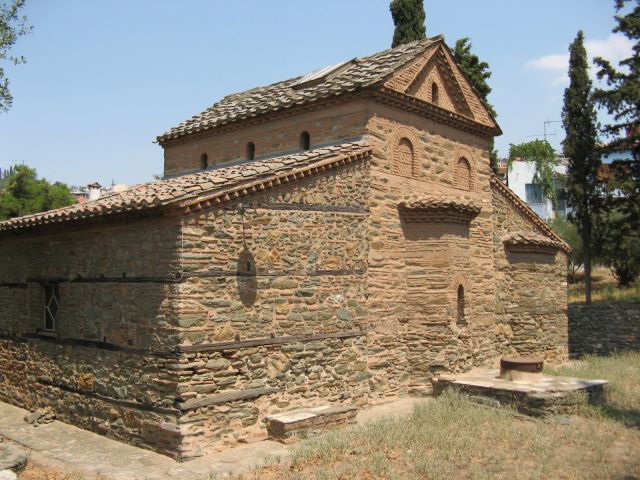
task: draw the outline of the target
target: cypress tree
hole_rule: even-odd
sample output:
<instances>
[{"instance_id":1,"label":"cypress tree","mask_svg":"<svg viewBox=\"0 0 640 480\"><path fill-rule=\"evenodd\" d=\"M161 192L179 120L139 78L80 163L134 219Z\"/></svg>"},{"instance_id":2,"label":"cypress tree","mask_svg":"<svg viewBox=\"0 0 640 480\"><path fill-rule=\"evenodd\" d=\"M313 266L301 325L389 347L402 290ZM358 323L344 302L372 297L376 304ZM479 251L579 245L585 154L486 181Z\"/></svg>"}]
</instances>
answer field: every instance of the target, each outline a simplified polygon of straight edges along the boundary
<instances>
[{"instance_id":1,"label":"cypress tree","mask_svg":"<svg viewBox=\"0 0 640 480\"><path fill-rule=\"evenodd\" d=\"M472 45L469 38L465 37L456 41L453 51L454 59L494 117L498 116L497 115L494 108L488 101L488 96L492 89L487 82L492 74L488 63L480 60L479 57L471 52ZM494 139L492 139L488 147L490 155L490 164L493 171L497 174L498 168L498 157L497 152L494 147Z\"/></svg>"},{"instance_id":2,"label":"cypress tree","mask_svg":"<svg viewBox=\"0 0 640 480\"><path fill-rule=\"evenodd\" d=\"M575 40L570 46L569 73L570 84L564 93L564 104L562 114L562 120L566 135L563 145L563 151L568 160L567 179L567 194L568 202L572 208L572 218L575 222L581 236L584 250L585 303L591 304L591 263L593 215L597 213L599 202L597 173L601 162L597 148L597 122L592 91L592 83L588 74L588 65L583 32L579 31Z\"/></svg>"},{"instance_id":3,"label":"cypress tree","mask_svg":"<svg viewBox=\"0 0 640 480\"><path fill-rule=\"evenodd\" d=\"M390 4L390 9L395 27L392 44L393 47L417 40L426 39L426 34L425 21L426 17L423 5L423 0L392 0Z\"/></svg>"},{"instance_id":4,"label":"cypress tree","mask_svg":"<svg viewBox=\"0 0 640 480\"><path fill-rule=\"evenodd\" d=\"M621 61L620 65L627 68L617 69L608 61L602 58L593 59L600 68L597 74L598 78L605 79L609 88L595 90L594 95L597 103L605 108L612 117L612 122L604 126L603 132L610 140L602 149L606 152L617 152L621 160L612 165L613 176L611 188L624 194L609 197L610 210L616 209L624 214L628 223L637 236L640 231L640 1L636 0L634 8L625 15L616 15L617 26L612 31L622 33L634 43L631 56ZM616 9L618 12L628 3L624 0L616 0Z\"/></svg>"}]
</instances>

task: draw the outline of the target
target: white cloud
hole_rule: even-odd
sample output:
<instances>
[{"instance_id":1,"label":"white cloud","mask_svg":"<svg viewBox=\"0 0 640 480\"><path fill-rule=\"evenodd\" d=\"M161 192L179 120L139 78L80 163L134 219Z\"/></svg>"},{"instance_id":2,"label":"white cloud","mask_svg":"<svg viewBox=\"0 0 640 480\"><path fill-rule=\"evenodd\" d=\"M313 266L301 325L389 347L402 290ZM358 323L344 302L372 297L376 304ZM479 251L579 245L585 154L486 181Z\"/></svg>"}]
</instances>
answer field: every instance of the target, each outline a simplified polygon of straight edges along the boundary
<instances>
[{"instance_id":1,"label":"white cloud","mask_svg":"<svg viewBox=\"0 0 640 480\"><path fill-rule=\"evenodd\" d=\"M590 72L593 79L598 68L593 65L592 60L595 57L602 57L609 60L615 65L620 61L632 55L633 42L623 35L617 34L611 34L607 39L601 39L585 40L585 47L589 58ZM569 58L569 53L547 55L528 61L525 65L526 68L549 73L554 76L550 82L551 86L563 86L568 85L568 78L567 74Z\"/></svg>"}]
</instances>

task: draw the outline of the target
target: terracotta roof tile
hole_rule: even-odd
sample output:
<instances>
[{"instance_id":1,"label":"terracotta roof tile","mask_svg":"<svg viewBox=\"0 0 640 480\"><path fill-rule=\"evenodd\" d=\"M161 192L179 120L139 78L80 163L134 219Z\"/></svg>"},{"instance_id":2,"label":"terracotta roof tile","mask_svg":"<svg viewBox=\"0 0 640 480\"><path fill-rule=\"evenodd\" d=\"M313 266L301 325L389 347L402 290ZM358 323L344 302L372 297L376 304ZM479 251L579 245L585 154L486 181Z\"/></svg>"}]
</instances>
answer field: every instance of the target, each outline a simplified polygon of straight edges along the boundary
<instances>
[{"instance_id":1,"label":"terracotta roof tile","mask_svg":"<svg viewBox=\"0 0 640 480\"><path fill-rule=\"evenodd\" d=\"M514 232L506 235L502 238L502 242L510 246L530 247L528 246L537 247L546 247L557 250L562 249L564 247L563 243L539 234L528 232Z\"/></svg>"},{"instance_id":2,"label":"terracotta roof tile","mask_svg":"<svg viewBox=\"0 0 640 480\"><path fill-rule=\"evenodd\" d=\"M443 38L440 35L429 39L413 42L380 52L368 57L359 58L335 66L335 71L325 68L329 72L314 80L314 72L305 76L297 77L267 86L255 88L247 91L228 95L208 109L162 134L157 137L158 142L163 143L190 134L210 129L233 122L281 110L293 105L300 105L369 87L381 82L391 73ZM311 79L305 83L306 78Z\"/></svg>"},{"instance_id":3,"label":"terracotta roof tile","mask_svg":"<svg viewBox=\"0 0 640 480\"><path fill-rule=\"evenodd\" d=\"M312 167L343 158L360 158L371 154L371 147L364 142L360 141L308 151L303 153L271 158L177 177L139 185L127 190L104 197L97 200L31 215L11 219L0 223L0 232L26 229L40 225L92 218L120 213L187 203L203 196L210 196L218 192L223 192L235 187L242 187L263 180Z\"/></svg>"}]
</instances>

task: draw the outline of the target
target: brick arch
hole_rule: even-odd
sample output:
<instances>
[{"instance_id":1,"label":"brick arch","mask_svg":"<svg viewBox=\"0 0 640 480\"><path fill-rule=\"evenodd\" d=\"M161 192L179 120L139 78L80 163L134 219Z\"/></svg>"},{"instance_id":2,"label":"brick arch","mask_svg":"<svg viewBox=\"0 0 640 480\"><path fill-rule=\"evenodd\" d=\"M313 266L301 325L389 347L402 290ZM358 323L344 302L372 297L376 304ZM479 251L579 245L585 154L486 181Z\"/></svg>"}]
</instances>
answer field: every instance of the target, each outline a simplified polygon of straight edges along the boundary
<instances>
[{"instance_id":1,"label":"brick arch","mask_svg":"<svg viewBox=\"0 0 640 480\"><path fill-rule=\"evenodd\" d=\"M419 177L418 156L418 140L412 131L405 127L401 127L395 132L390 147L391 173L408 177Z\"/></svg>"},{"instance_id":2,"label":"brick arch","mask_svg":"<svg viewBox=\"0 0 640 480\"><path fill-rule=\"evenodd\" d=\"M453 187L463 190L472 191L476 191L477 181L477 172L475 159L468 148L458 148L453 153L451 160L451 166L450 170L451 174L451 182Z\"/></svg>"}]
</instances>

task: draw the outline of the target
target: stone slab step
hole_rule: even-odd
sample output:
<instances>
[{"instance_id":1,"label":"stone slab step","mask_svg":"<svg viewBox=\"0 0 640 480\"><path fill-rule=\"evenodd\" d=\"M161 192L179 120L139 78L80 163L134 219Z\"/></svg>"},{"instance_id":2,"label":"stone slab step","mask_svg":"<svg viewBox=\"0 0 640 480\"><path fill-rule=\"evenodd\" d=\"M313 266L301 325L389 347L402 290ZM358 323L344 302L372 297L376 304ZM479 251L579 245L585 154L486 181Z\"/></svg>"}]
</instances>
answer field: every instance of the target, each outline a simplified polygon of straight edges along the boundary
<instances>
[{"instance_id":1,"label":"stone slab step","mask_svg":"<svg viewBox=\"0 0 640 480\"><path fill-rule=\"evenodd\" d=\"M324 431L340 428L356 423L357 407L351 405L337 406L326 405L308 408L269 416L265 418L269 437L274 440L284 443L291 443L320 434Z\"/></svg>"}]
</instances>

